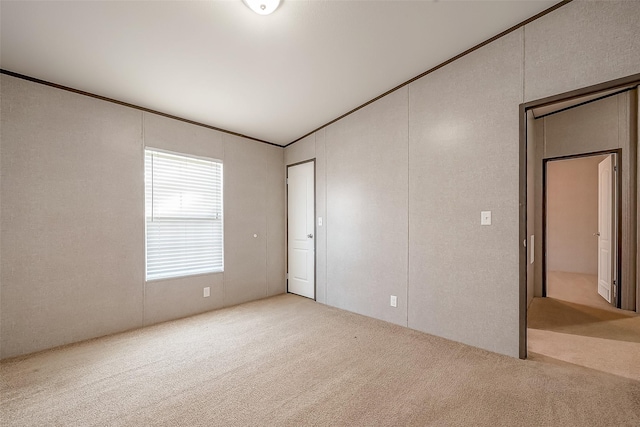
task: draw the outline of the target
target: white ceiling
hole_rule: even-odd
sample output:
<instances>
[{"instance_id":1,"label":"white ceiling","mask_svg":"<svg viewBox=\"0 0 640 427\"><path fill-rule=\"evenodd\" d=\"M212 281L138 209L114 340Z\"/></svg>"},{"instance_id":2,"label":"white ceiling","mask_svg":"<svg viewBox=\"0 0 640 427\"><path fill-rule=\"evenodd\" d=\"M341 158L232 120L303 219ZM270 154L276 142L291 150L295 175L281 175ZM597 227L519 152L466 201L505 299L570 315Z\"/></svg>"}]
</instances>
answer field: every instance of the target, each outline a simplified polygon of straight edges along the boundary
<instances>
[{"instance_id":1,"label":"white ceiling","mask_svg":"<svg viewBox=\"0 0 640 427\"><path fill-rule=\"evenodd\" d=\"M44 1L2 1L0 5L1 27L0 65L3 69L137 105L278 144L284 145L417 75L552 6L558 1L313 1L285 0L273 15L259 16L246 7L241 0L215 1Z\"/></svg>"}]
</instances>

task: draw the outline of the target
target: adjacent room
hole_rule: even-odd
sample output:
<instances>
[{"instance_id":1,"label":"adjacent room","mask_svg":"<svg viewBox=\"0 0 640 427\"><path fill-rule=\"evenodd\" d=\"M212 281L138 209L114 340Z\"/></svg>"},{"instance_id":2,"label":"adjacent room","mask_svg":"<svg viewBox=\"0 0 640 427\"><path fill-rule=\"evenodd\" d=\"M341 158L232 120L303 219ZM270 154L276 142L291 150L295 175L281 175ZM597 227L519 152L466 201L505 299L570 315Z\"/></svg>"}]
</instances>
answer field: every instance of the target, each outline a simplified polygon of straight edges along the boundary
<instances>
[{"instance_id":1,"label":"adjacent room","mask_svg":"<svg viewBox=\"0 0 640 427\"><path fill-rule=\"evenodd\" d=\"M529 132L533 164L529 185L534 195L528 209L533 213L529 227L531 244L528 268L531 275L527 335L529 359L547 357L638 380L640 376L640 318L637 314L636 242L628 237L636 235L637 213L637 154L635 150L637 137L637 90L635 85L591 94L568 101L532 109ZM534 235L541 237L536 247Z\"/></svg>"},{"instance_id":2,"label":"adjacent room","mask_svg":"<svg viewBox=\"0 0 640 427\"><path fill-rule=\"evenodd\" d=\"M640 425L639 178L640 1L299 1L295 0L161 1L0 1L0 419L5 426L254 425Z\"/></svg>"},{"instance_id":3,"label":"adjacent room","mask_svg":"<svg viewBox=\"0 0 640 427\"><path fill-rule=\"evenodd\" d=\"M587 156L547 162L547 260L546 295L553 298L577 302L596 307L606 307L610 305L612 296L611 288L607 289L598 286L598 253L606 254L605 249L599 251L599 228L600 213L612 212L611 205L599 207L599 191L600 165L616 154ZM608 229L603 225L603 231Z\"/></svg>"}]
</instances>

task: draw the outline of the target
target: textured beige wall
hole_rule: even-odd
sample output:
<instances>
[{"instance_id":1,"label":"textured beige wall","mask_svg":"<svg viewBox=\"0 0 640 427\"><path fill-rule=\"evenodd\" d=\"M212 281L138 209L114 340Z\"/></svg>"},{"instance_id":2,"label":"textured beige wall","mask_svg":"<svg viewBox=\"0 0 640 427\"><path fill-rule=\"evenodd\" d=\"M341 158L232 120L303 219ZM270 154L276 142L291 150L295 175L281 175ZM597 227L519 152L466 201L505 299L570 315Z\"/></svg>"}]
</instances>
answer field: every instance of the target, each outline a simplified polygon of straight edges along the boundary
<instances>
[{"instance_id":1,"label":"textured beige wall","mask_svg":"<svg viewBox=\"0 0 640 427\"><path fill-rule=\"evenodd\" d=\"M256 167L264 162L267 146L263 145L256 147L254 143L245 141L238 137L225 135L225 172L224 176L225 212L225 305L233 305L267 296L266 256L267 250L267 219L264 213L266 209L266 167ZM232 216L229 212L235 212Z\"/></svg>"},{"instance_id":2,"label":"textured beige wall","mask_svg":"<svg viewBox=\"0 0 640 427\"><path fill-rule=\"evenodd\" d=\"M525 75L524 94L525 102L531 101L635 74L640 72L640 2L633 0L611 1L576 0L530 23L525 26Z\"/></svg>"},{"instance_id":3,"label":"textured beige wall","mask_svg":"<svg viewBox=\"0 0 640 427\"><path fill-rule=\"evenodd\" d=\"M322 303L326 303L327 299L327 277L328 273L327 254L327 190L326 177L327 173L326 140L326 130L323 129L315 133L316 157L316 261L316 300ZM319 217L323 218L323 225L318 227L317 218Z\"/></svg>"},{"instance_id":4,"label":"textured beige wall","mask_svg":"<svg viewBox=\"0 0 640 427\"><path fill-rule=\"evenodd\" d=\"M321 152L313 135L284 149L287 164L313 157L326 163L326 178L327 254L327 301L331 305L385 319L388 313L388 293L402 291L392 287L405 282L410 327L501 353L517 356L519 343L518 234L518 107L520 103L573 90L640 72L640 2L585 2L576 0L467 56L411 84L408 99L409 116L404 124L387 125L385 131L406 126L409 130L409 165L396 164L383 172L391 176L409 175L407 213L400 209L389 212L387 206L373 204L365 213L381 219L379 224L365 218L361 225L348 213L353 200L341 197L343 178L356 197L362 199L379 197L364 166L368 160L372 164L388 155L387 147L364 143L370 130L364 128L362 119L347 117L325 129L325 153ZM372 245L377 244L378 229L391 214L401 226L405 217L409 218L409 234L405 237L400 225L384 231L384 238L393 242L389 249L410 254L407 273L385 281L369 280L371 265L385 265L387 249L339 252L359 246L348 242L360 242L362 232L372 233ZM365 108L382 118L401 107L386 99L392 94ZM342 139L331 140L332 127L345 135L362 133L362 140L355 136L344 139L348 147L335 149ZM479 227L479 212L486 209L492 210L494 223L491 227ZM536 232L536 260L541 260L541 239ZM355 159L355 174L350 170L353 166L338 156L344 152L348 159ZM340 270L348 268L365 270L347 274ZM535 122L536 132L544 129L539 120ZM533 148L542 154L542 142ZM382 186L383 196L392 190ZM334 236L333 230L341 230L344 234ZM331 254L344 253L344 259ZM402 144L400 137L391 144ZM534 138L543 140L539 131ZM533 200L542 200L536 192Z\"/></svg>"},{"instance_id":5,"label":"textured beige wall","mask_svg":"<svg viewBox=\"0 0 640 427\"><path fill-rule=\"evenodd\" d=\"M285 165L291 165L315 158L316 154L316 138L317 132L306 137L285 149L284 157Z\"/></svg>"},{"instance_id":6,"label":"textured beige wall","mask_svg":"<svg viewBox=\"0 0 640 427\"><path fill-rule=\"evenodd\" d=\"M2 99L0 216L1 314L1 357L6 358L68 343L190 315L249 300L284 292L284 150L182 122L3 75L0 81ZM223 160L225 189L225 273L144 282L144 209L143 150L146 146ZM211 287L211 296L203 299L203 289Z\"/></svg>"},{"instance_id":7,"label":"textured beige wall","mask_svg":"<svg viewBox=\"0 0 640 427\"><path fill-rule=\"evenodd\" d=\"M327 226L327 304L406 326L407 316L408 174L408 102L408 88L405 87L326 128L325 137L326 148ZM397 308L390 306L390 295L398 296Z\"/></svg>"},{"instance_id":8,"label":"textured beige wall","mask_svg":"<svg viewBox=\"0 0 640 427\"><path fill-rule=\"evenodd\" d=\"M4 358L141 326L143 317L144 245L142 112L2 75L0 79L1 97L1 116L2 186L0 190L2 250L0 262L2 266L2 354Z\"/></svg>"},{"instance_id":9,"label":"textured beige wall","mask_svg":"<svg viewBox=\"0 0 640 427\"><path fill-rule=\"evenodd\" d=\"M544 145L543 154L544 158L552 158L570 155L590 153L620 147L619 119L620 115L618 103L627 95L623 93L596 101L543 118L544 122Z\"/></svg>"},{"instance_id":10,"label":"textured beige wall","mask_svg":"<svg viewBox=\"0 0 640 427\"><path fill-rule=\"evenodd\" d=\"M522 101L523 30L518 30L410 85L410 152L409 327L498 352L517 356L518 342L518 191L519 133L518 106ZM492 211L492 226L480 226L480 213L484 210Z\"/></svg>"},{"instance_id":11,"label":"textured beige wall","mask_svg":"<svg viewBox=\"0 0 640 427\"><path fill-rule=\"evenodd\" d=\"M598 239L594 235L598 229L598 164L607 156L592 156L575 159L554 161L547 163L547 270L591 274L597 274L598 260Z\"/></svg>"},{"instance_id":12,"label":"textured beige wall","mask_svg":"<svg viewBox=\"0 0 640 427\"><path fill-rule=\"evenodd\" d=\"M285 266L286 260L285 255L286 237L285 232L286 228L285 203L285 187L284 153L282 148L271 146L266 146L266 183L267 191L263 194L266 199L267 241L267 295L271 296L286 292Z\"/></svg>"}]
</instances>

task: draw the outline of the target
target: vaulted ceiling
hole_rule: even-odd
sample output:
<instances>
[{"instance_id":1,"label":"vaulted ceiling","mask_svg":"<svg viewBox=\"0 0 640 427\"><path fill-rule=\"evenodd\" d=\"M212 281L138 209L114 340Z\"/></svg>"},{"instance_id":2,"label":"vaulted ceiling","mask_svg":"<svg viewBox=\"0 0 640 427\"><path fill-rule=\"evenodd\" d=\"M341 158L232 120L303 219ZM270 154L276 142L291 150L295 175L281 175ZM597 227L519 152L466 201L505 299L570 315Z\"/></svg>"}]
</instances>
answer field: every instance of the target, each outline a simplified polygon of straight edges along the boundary
<instances>
[{"instance_id":1,"label":"vaulted ceiling","mask_svg":"<svg viewBox=\"0 0 640 427\"><path fill-rule=\"evenodd\" d=\"M144 107L281 145L288 143L394 87L554 5L558 1L356 1L307 1L285 0L271 16L259 16L238 0L212 1L1 1L0 6L1 28L0 65L2 69Z\"/></svg>"}]
</instances>

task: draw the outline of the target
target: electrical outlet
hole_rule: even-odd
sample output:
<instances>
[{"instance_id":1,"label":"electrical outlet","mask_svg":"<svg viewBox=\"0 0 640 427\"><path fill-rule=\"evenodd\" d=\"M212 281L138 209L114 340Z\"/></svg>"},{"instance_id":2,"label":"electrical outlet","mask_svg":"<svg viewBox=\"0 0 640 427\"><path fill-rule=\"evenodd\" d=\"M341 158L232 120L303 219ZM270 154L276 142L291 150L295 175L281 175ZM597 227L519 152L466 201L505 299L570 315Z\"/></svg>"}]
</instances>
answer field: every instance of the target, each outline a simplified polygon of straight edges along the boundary
<instances>
[{"instance_id":1,"label":"electrical outlet","mask_svg":"<svg viewBox=\"0 0 640 427\"><path fill-rule=\"evenodd\" d=\"M209 297L210 295L210 287L204 287L203 290L203 297Z\"/></svg>"},{"instance_id":2,"label":"electrical outlet","mask_svg":"<svg viewBox=\"0 0 640 427\"><path fill-rule=\"evenodd\" d=\"M397 307L397 296L393 295L391 295L390 300L390 306L393 307Z\"/></svg>"}]
</instances>

